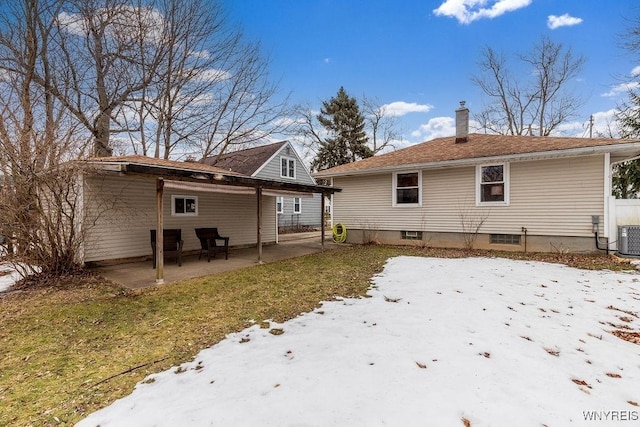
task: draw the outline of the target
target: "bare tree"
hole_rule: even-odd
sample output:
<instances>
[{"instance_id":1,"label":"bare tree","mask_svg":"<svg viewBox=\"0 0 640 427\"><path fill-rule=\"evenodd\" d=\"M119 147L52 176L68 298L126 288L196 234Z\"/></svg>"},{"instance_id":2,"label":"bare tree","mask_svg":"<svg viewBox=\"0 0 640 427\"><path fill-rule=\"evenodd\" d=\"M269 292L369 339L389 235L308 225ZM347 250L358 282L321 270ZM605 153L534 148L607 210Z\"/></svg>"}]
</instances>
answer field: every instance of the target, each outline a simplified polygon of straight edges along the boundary
<instances>
[{"instance_id":1,"label":"bare tree","mask_svg":"<svg viewBox=\"0 0 640 427\"><path fill-rule=\"evenodd\" d=\"M76 268L78 250L83 230L77 219L81 212L79 205L81 199L76 170L72 166L60 167L62 163L81 155L88 141L78 129L78 122L70 117L66 108L49 91L43 90L52 83L51 54L47 48L53 21L48 19L57 12L56 4L48 4L34 0L22 0L3 10L2 20L16 22L15 26L0 29L0 66L4 71L0 80L0 179L0 204L3 208L0 220L0 234L6 237L14 247L7 255L23 272L66 273Z\"/></svg>"},{"instance_id":2,"label":"bare tree","mask_svg":"<svg viewBox=\"0 0 640 427\"><path fill-rule=\"evenodd\" d=\"M472 81L490 98L491 102L475 118L483 128L491 132L514 135L533 134L541 136L548 136L562 123L575 115L577 110L583 103L582 99L570 91L570 83L582 70L586 59L582 56L575 56L570 48L565 49L562 44L556 43L543 36L530 52L517 56L526 69L515 76L512 65L508 64L505 56L496 52L490 47L484 49L479 62L480 74L472 77Z\"/></svg>"},{"instance_id":3,"label":"bare tree","mask_svg":"<svg viewBox=\"0 0 640 427\"><path fill-rule=\"evenodd\" d=\"M211 101L211 94L217 82L228 78L228 72L214 68L225 63L237 47L240 34L225 25L225 17L217 3L198 0L187 2L179 0L158 0L155 5L162 16L163 30L164 56L155 69L143 66L145 70L154 71L159 77L153 83L142 88L138 96L132 98L118 116L129 123L129 127L138 131L128 134L133 151L145 155L167 158L177 149L190 150L189 143L197 146L204 139L206 123L212 118L206 115L206 107ZM142 33L138 41L141 51L146 41Z\"/></svg>"},{"instance_id":4,"label":"bare tree","mask_svg":"<svg viewBox=\"0 0 640 427\"><path fill-rule=\"evenodd\" d=\"M640 76L636 73L625 79L628 86L628 99L618 104L616 116L616 127L609 137L640 138L640 92L637 85L640 81ZM640 161L636 159L614 165L612 184L612 194L618 199L634 199L640 197ZM628 19L628 25L621 37L622 41L622 48L637 61L640 53L640 14Z\"/></svg>"},{"instance_id":5,"label":"bare tree","mask_svg":"<svg viewBox=\"0 0 640 427\"><path fill-rule=\"evenodd\" d=\"M232 151L233 147L243 147L277 134L286 134L294 123L289 119L293 114L293 110L288 103L288 96L278 100L278 86L269 80L268 63L260 54L259 45L243 43L239 35L229 53L217 69L225 72L224 78L214 79L209 102L204 105L207 121L203 140L197 147L199 156L203 159L215 155L216 159L225 152Z\"/></svg>"},{"instance_id":6,"label":"bare tree","mask_svg":"<svg viewBox=\"0 0 640 427\"><path fill-rule=\"evenodd\" d=\"M327 131L323 128L317 119L318 111L314 111L309 103L296 106L295 115L296 119L294 127L292 131L296 138L300 140L304 151L303 154L305 158L314 158L317 156L319 147L327 135Z\"/></svg>"},{"instance_id":7,"label":"bare tree","mask_svg":"<svg viewBox=\"0 0 640 427\"><path fill-rule=\"evenodd\" d=\"M489 216L489 211L478 211L465 202L463 203L458 202L458 216L461 228L464 248L469 250L473 249L478 237L480 233L480 230L488 218Z\"/></svg>"},{"instance_id":8,"label":"bare tree","mask_svg":"<svg viewBox=\"0 0 640 427\"><path fill-rule=\"evenodd\" d=\"M135 152L156 157L184 156L202 158L219 155L237 145L250 144L276 133L285 132L291 122L282 119L291 115L286 98L277 100L278 86L270 82L267 60L261 55L259 45L245 42L242 32L231 26L219 3L205 0L156 0L154 5L162 19L164 53L158 64L151 67L143 63L141 69L159 76L128 100L126 106L119 111L118 118L137 132L127 134ZM143 50L148 36L141 32L138 37L139 51Z\"/></svg>"},{"instance_id":9,"label":"bare tree","mask_svg":"<svg viewBox=\"0 0 640 427\"><path fill-rule=\"evenodd\" d=\"M126 0L67 0L65 4L65 11L56 16L55 44L59 53L58 80L71 81L72 85L67 92L62 92L55 83L50 90L93 135L95 143L94 154L99 156L110 155L109 141L112 133L129 132L133 131L117 120L116 116L124 104L159 78L156 71L166 52L166 44L164 38L164 23L161 15L150 1L132 3Z\"/></svg>"},{"instance_id":10,"label":"bare tree","mask_svg":"<svg viewBox=\"0 0 640 427\"><path fill-rule=\"evenodd\" d=\"M395 149L394 142L402 138L398 128L398 121L397 116L390 114L385 106L380 103L376 98L370 98L363 96L362 100L363 112L368 126L370 146L374 154L390 149Z\"/></svg>"}]
</instances>

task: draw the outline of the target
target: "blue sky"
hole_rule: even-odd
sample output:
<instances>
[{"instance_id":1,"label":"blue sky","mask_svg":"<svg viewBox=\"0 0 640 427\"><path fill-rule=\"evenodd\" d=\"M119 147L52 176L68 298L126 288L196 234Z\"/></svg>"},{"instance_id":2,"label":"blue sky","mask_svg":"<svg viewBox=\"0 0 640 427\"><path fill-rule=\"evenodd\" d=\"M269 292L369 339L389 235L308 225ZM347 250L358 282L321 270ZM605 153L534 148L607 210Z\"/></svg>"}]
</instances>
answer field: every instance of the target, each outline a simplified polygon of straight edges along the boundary
<instances>
[{"instance_id":1,"label":"blue sky","mask_svg":"<svg viewBox=\"0 0 640 427\"><path fill-rule=\"evenodd\" d=\"M562 129L565 135L584 136L589 115L594 114L597 129L627 95L620 85L640 62L640 57L633 57L621 47L621 37L630 26L628 19L640 16L640 3L635 0L310 0L224 0L231 22L242 27L247 38L261 43L263 50L270 58L272 78L278 80L282 93L290 93L292 101L319 109L322 101L334 96L342 85L351 96L376 98L380 103L396 107L405 143L422 142L436 137L452 135L454 111L464 99L472 113L479 112L488 100L471 81L471 76L478 73L477 63L482 49L487 46L510 55L528 51L544 35L585 56L587 61L583 72L570 85L587 100L574 120Z\"/></svg>"}]
</instances>

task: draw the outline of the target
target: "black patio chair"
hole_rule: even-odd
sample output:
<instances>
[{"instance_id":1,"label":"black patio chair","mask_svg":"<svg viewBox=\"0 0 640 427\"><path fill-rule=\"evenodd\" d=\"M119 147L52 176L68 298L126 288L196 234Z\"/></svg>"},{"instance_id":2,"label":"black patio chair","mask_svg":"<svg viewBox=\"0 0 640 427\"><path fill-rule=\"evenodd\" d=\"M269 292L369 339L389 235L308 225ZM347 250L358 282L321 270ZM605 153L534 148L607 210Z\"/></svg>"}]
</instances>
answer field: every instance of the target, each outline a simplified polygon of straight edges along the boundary
<instances>
[{"instance_id":1,"label":"black patio chair","mask_svg":"<svg viewBox=\"0 0 640 427\"><path fill-rule=\"evenodd\" d=\"M165 257L175 257L177 262L178 266L182 266L182 255L183 241L181 237L181 229L163 229L163 252ZM153 268L156 268L156 263L157 259L156 254L156 229L150 230L151 244L153 255Z\"/></svg>"},{"instance_id":2,"label":"black patio chair","mask_svg":"<svg viewBox=\"0 0 640 427\"><path fill-rule=\"evenodd\" d=\"M228 260L229 244L229 237L224 237L218 234L218 228L196 228L195 232L200 242L201 246L199 257L200 260L203 252L206 251L208 263L210 261L212 254L214 259L217 253L225 253L225 259ZM219 241L221 245L218 244Z\"/></svg>"}]
</instances>

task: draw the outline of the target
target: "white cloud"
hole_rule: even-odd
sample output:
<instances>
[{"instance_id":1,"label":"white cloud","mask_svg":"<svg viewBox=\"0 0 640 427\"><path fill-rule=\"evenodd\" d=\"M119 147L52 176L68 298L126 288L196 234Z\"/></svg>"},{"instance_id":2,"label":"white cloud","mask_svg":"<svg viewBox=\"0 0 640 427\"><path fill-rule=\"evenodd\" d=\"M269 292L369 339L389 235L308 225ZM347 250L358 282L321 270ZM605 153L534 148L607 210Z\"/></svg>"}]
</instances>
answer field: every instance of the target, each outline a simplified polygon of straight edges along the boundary
<instances>
[{"instance_id":1,"label":"white cloud","mask_svg":"<svg viewBox=\"0 0 640 427\"><path fill-rule=\"evenodd\" d=\"M164 18L162 14L157 10L152 8L139 8L132 6L123 6L112 8L103 8L96 10L92 19L96 21L95 26L101 25L102 20L109 23L105 28L105 34L110 37L117 38L129 41L136 41L137 34L131 28L139 28L144 37L145 41L158 44L163 42ZM62 11L57 17L61 27L65 29L68 33L79 36L88 36L90 29L89 23L85 17L80 14L72 14Z\"/></svg>"},{"instance_id":2,"label":"white cloud","mask_svg":"<svg viewBox=\"0 0 640 427\"><path fill-rule=\"evenodd\" d=\"M598 112L592 114L593 118L593 126L592 133L593 137L619 137L616 120L617 109L611 109L606 111ZM552 136L566 136L584 138L589 136L589 119L588 117L583 121L576 121L564 123L557 127L552 134Z\"/></svg>"},{"instance_id":3,"label":"white cloud","mask_svg":"<svg viewBox=\"0 0 640 427\"><path fill-rule=\"evenodd\" d=\"M416 139L422 141L430 140L435 138L455 135L455 119L452 117L436 117L429 120L426 124L422 124L419 128L411 133L411 136Z\"/></svg>"},{"instance_id":4,"label":"white cloud","mask_svg":"<svg viewBox=\"0 0 640 427\"><path fill-rule=\"evenodd\" d=\"M194 77L202 81L214 82L219 82L230 79L232 77L231 73L223 70L213 69L203 70L198 72L198 74Z\"/></svg>"},{"instance_id":5,"label":"white cloud","mask_svg":"<svg viewBox=\"0 0 640 427\"><path fill-rule=\"evenodd\" d=\"M640 88L640 83L636 82L632 82L628 83L623 83L612 87L610 91L605 93L600 94L603 97L615 97L623 93L625 94L632 90Z\"/></svg>"},{"instance_id":6,"label":"white cloud","mask_svg":"<svg viewBox=\"0 0 640 427\"><path fill-rule=\"evenodd\" d=\"M617 121L617 114L620 112L616 109L612 109L607 111L601 112L597 112L593 114L594 121L593 128L593 136L604 136L606 137L613 133L613 137L620 137L616 123Z\"/></svg>"},{"instance_id":7,"label":"white cloud","mask_svg":"<svg viewBox=\"0 0 640 427\"><path fill-rule=\"evenodd\" d=\"M211 56L210 52L208 50L204 49L202 50L196 51L192 51L188 54L191 56L196 58L205 59L209 59Z\"/></svg>"},{"instance_id":8,"label":"white cloud","mask_svg":"<svg viewBox=\"0 0 640 427\"><path fill-rule=\"evenodd\" d=\"M76 35L82 35L86 33L86 24L82 18L79 14L70 14L63 11L58 15L58 19L60 26L70 33Z\"/></svg>"},{"instance_id":9,"label":"white cloud","mask_svg":"<svg viewBox=\"0 0 640 427\"><path fill-rule=\"evenodd\" d=\"M633 68L631 72L631 76L634 77L640 76L640 66L637 66Z\"/></svg>"},{"instance_id":10,"label":"white cloud","mask_svg":"<svg viewBox=\"0 0 640 427\"><path fill-rule=\"evenodd\" d=\"M445 0L438 8L433 10L434 14L440 16L454 17L462 24L469 24L477 19L487 18L491 19L530 5L533 0Z\"/></svg>"},{"instance_id":11,"label":"white cloud","mask_svg":"<svg viewBox=\"0 0 640 427\"><path fill-rule=\"evenodd\" d=\"M396 101L384 105L380 108L387 114L391 116L402 116L407 114L412 113L418 112L423 113L429 112L434 106L426 104L408 103L403 101Z\"/></svg>"},{"instance_id":12,"label":"white cloud","mask_svg":"<svg viewBox=\"0 0 640 427\"><path fill-rule=\"evenodd\" d=\"M551 15L548 16L547 26L551 29L556 29L560 27L577 25L583 22L583 19L570 16L567 12L561 16Z\"/></svg>"}]
</instances>

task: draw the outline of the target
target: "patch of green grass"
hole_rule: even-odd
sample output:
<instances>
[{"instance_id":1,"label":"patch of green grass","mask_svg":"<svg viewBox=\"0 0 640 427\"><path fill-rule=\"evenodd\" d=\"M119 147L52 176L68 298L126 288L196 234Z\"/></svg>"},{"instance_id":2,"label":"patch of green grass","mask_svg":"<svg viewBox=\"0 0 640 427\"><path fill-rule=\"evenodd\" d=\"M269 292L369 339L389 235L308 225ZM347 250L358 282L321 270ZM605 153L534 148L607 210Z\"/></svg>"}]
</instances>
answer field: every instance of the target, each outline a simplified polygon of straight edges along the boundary
<instances>
[{"instance_id":1,"label":"patch of green grass","mask_svg":"<svg viewBox=\"0 0 640 427\"><path fill-rule=\"evenodd\" d=\"M281 322L314 309L322 302L337 297L365 296L372 276L381 271L387 258L400 255L451 257L472 256L501 256L563 263L584 268L601 268L620 269L620 264L605 256L587 256L498 253L377 246L355 246L316 254L139 291L126 291L97 277L83 277L0 296L0 425L31 426L72 425L88 414L130 393L135 385L149 375L191 360L198 351L222 340L226 335L267 319Z\"/></svg>"}]
</instances>

